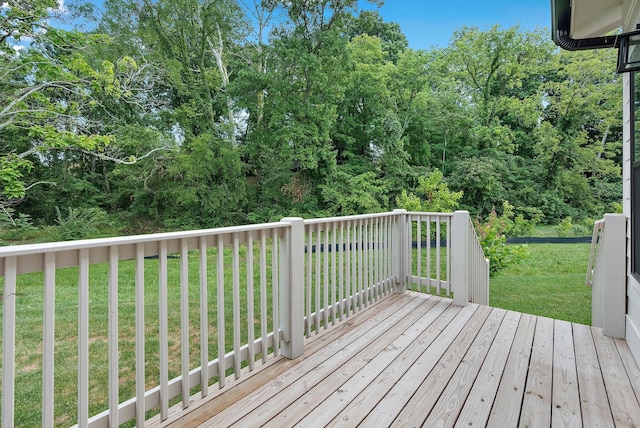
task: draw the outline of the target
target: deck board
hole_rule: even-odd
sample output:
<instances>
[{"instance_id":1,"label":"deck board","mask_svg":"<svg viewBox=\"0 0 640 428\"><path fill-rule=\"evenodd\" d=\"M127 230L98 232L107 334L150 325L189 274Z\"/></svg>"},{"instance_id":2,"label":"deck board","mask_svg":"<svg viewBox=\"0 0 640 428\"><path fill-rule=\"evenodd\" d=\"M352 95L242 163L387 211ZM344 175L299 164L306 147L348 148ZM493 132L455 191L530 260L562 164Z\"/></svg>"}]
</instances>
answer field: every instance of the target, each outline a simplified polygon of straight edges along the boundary
<instances>
[{"instance_id":1,"label":"deck board","mask_svg":"<svg viewBox=\"0 0 640 428\"><path fill-rule=\"evenodd\" d=\"M404 373L419 356L423 349L423 345L427 344L434 340L446 324L451 321L460 309L447 301L441 301L433 310L426 314L417 322L407 334L401 336L358 373L340 385L340 379L327 379L335 384L330 395L320 404L319 400L314 403L319 405L301 419L300 424L306 426L313 424L322 426L327 425L334 419L336 413L340 412L340 419L349 421L355 424L367 415L372 405L376 403L379 398L385 395L390 387L389 382L398 378L397 374ZM303 415L310 405L306 403L307 409L298 408L298 415ZM272 426L283 426L281 423ZM326 409L333 409L329 413ZM290 420L295 423L299 421Z\"/></svg>"},{"instance_id":2,"label":"deck board","mask_svg":"<svg viewBox=\"0 0 640 428\"><path fill-rule=\"evenodd\" d=\"M296 382L305 375L308 379L320 379L333 371L344 362L353 358L361 351L370 345L383 349L377 339L388 337L385 333L399 323L405 321L422 302L414 298L408 303L392 313L385 312L364 324L360 324L347 337L342 338L319 350L309 357L305 359L304 364L298 365L284 375L278 377L269 384L257 390L247 397L235 403L209 420L206 425L214 427L230 425L245 417L246 424L256 419L259 414L266 415L282 405L280 393L286 389L290 395L292 390L287 388L292 384L298 396L306 392L306 384ZM326 360L333 358L331 364L325 364Z\"/></svg>"},{"instance_id":3,"label":"deck board","mask_svg":"<svg viewBox=\"0 0 640 428\"><path fill-rule=\"evenodd\" d=\"M570 322L555 320L554 325L553 379L552 404L552 426L577 427L582 427L582 419L580 409L580 404L576 366L575 359L575 353L572 336L571 326Z\"/></svg>"},{"instance_id":4,"label":"deck board","mask_svg":"<svg viewBox=\"0 0 640 428\"><path fill-rule=\"evenodd\" d=\"M524 394L531 352L535 331L536 317L528 314L521 314L519 325L508 355L506 366L501 379L488 422L488 426L499 426L507 428L517 427L519 421L521 406Z\"/></svg>"},{"instance_id":5,"label":"deck board","mask_svg":"<svg viewBox=\"0 0 640 428\"><path fill-rule=\"evenodd\" d=\"M437 403L467 351L482 328L492 311L489 307L481 306L476 311L472 317L439 360L436 366L418 388L391 425L396 426L421 426L433 408Z\"/></svg>"},{"instance_id":6,"label":"deck board","mask_svg":"<svg viewBox=\"0 0 640 428\"><path fill-rule=\"evenodd\" d=\"M468 349L459 365L449 381L446 388L424 423L427 427L448 426L453 426L462 410L471 389L482 365L500 328L507 311L500 309L492 311L471 345Z\"/></svg>"},{"instance_id":7,"label":"deck board","mask_svg":"<svg viewBox=\"0 0 640 428\"><path fill-rule=\"evenodd\" d=\"M552 381L553 352L553 320L545 317L538 317L526 385L519 424L520 427L531 427L550 426L551 420L551 403Z\"/></svg>"},{"instance_id":8,"label":"deck board","mask_svg":"<svg viewBox=\"0 0 640 428\"><path fill-rule=\"evenodd\" d=\"M374 334L384 326L390 327L374 341L360 340L365 346L346 346L343 350L331 355L323 351L317 352L317 358L323 360L321 364L292 383L284 383L277 397L264 403L238 421L238 426L252 427L261 425L275 417L295 417L295 413L287 408L301 397L312 405L324 396L332 385L334 377L348 379L362 368L366 366L398 337L432 307L429 303L433 300L428 300L423 304L411 305L411 311L401 316L399 312L388 319L386 324L372 327L367 333Z\"/></svg>"},{"instance_id":9,"label":"deck board","mask_svg":"<svg viewBox=\"0 0 640 428\"><path fill-rule=\"evenodd\" d=\"M491 407L485 404L494 402L507 361L508 355L514 341L521 315L520 313L509 311L505 316L499 331L494 340L469 394L465 402L461 413L456 422L456 426L463 427L486 425L490 415Z\"/></svg>"},{"instance_id":10,"label":"deck board","mask_svg":"<svg viewBox=\"0 0 640 428\"><path fill-rule=\"evenodd\" d=\"M613 418L608 400L607 394L592 336L590 327L583 325L574 325L573 330L576 358L576 363L579 386L583 424L585 428L592 427L601 427L614 426Z\"/></svg>"},{"instance_id":11,"label":"deck board","mask_svg":"<svg viewBox=\"0 0 640 428\"><path fill-rule=\"evenodd\" d=\"M342 404L337 408L341 411L337 415L318 409L302 421L304 425L313 422L315 417L322 415L323 419L317 419L321 423L328 419L337 425L342 421L348 421L355 425L359 423L369 415L377 416L370 411L383 397L387 397L394 402L399 402L399 398L388 393L409 369L414 366L424 351L424 345L428 346L439 337L446 326L451 322L461 309L459 306L450 305L447 309L429 329L400 356L396 359L351 401ZM334 402L327 402L325 406L334 406ZM401 408L402 403L397 407Z\"/></svg>"},{"instance_id":12,"label":"deck board","mask_svg":"<svg viewBox=\"0 0 640 428\"><path fill-rule=\"evenodd\" d=\"M270 426L275 427L430 426L501 426L636 426L640 420L640 372L624 341L605 337L600 329L478 305L457 306L449 299L409 292L403 295L392 295L308 339L303 356L295 360L276 358L239 380L227 379L228 386L221 390L213 389L204 401L193 397L191 409L183 414L174 414L165 422L156 421L149 426Z\"/></svg>"},{"instance_id":13,"label":"deck board","mask_svg":"<svg viewBox=\"0 0 640 428\"><path fill-rule=\"evenodd\" d=\"M617 396L611 397L610 405L616 426L636 426L640 425L640 409L632 404L638 402L624 367L613 338L604 336L601 329L592 329L592 334L605 384L607 390L617 391Z\"/></svg>"}]
</instances>

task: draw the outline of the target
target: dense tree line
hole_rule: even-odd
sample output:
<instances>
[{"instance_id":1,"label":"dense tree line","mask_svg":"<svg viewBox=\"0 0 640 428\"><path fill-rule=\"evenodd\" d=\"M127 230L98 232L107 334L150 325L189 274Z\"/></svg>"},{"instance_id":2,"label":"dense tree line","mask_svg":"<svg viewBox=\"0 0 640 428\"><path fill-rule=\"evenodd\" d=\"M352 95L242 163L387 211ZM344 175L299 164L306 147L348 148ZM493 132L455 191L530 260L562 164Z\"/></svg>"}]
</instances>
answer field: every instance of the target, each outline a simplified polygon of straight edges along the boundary
<instances>
[{"instance_id":1,"label":"dense tree line","mask_svg":"<svg viewBox=\"0 0 640 428\"><path fill-rule=\"evenodd\" d=\"M56 0L30 0L5 3L0 9L0 180L4 223L26 215L39 224L51 224L61 217L60 210L99 208L125 225L147 225L169 229L216 226L273 220L288 215L312 216L343 215L389 210L414 193L429 201L423 184L437 170L453 192L463 191L459 204L481 218L502 209L506 200L524 217L554 223L566 217L591 218L619 209L621 197L621 88L612 49L568 54L554 47L546 31L532 32L496 27L483 31L469 26L455 31L447 48L412 50L398 25L384 20L376 11L358 11L356 0L106 0L100 14L85 3L72 8L79 23L96 22L90 29L62 30L52 19L58 8Z\"/></svg>"}]
</instances>

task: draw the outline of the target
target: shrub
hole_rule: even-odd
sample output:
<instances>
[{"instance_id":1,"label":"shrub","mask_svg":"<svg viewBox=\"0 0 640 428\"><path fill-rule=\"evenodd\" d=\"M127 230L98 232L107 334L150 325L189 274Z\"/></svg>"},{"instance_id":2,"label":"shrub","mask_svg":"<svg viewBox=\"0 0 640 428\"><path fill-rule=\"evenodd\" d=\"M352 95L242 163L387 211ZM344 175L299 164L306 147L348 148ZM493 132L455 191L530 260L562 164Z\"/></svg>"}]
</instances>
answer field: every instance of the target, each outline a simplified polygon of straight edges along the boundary
<instances>
[{"instance_id":1,"label":"shrub","mask_svg":"<svg viewBox=\"0 0 640 428\"><path fill-rule=\"evenodd\" d=\"M493 275L508 266L524 259L527 255L527 247L523 245L506 245L506 234L516 223L512 219L513 215L513 211L505 207L505 211L502 216L498 216L494 209L492 210L486 222L482 223L476 219L475 227L486 258L490 260L490 274ZM506 201L504 205L509 205Z\"/></svg>"},{"instance_id":2,"label":"shrub","mask_svg":"<svg viewBox=\"0 0 640 428\"><path fill-rule=\"evenodd\" d=\"M395 199L397 206L408 211L439 212L452 212L458 207L459 202L463 195L463 191L455 192L450 190L447 184L444 180L443 174L436 168L434 171L423 177L418 177L419 185L415 190L416 194L407 192L403 190L402 195Z\"/></svg>"},{"instance_id":3,"label":"shrub","mask_svg":"<svg viewBox=\"0 0 640 428\"><path fill-rule=\"evenodd\" d=\"M64 218L60 210L56 205L56 222L60 229L60 235L63 240L72 240L83 239L94 236L98 233L100 227L110 225L106 212L103 210L95 207L89 208L75 208L69 207L67 214Z\"/></svg>"},{"instance_id":4,"label":"shrub","mask_svg":"<svg viewBox=\"0 0 640 428\"><path fill-rule=\"evenodd\" d=\"M565 217L560 223L557 227L558 236L564 238L570 237L589 236L591 233L593 221L590 225L588 220L587 220L581 224L574 224L572 217Z\"/></svg>"},{"instance_id":5,"label":"shrub","mask_svg":"<svg viewBox=\"0 0 640 428\"><path fill-rule=\"evenodd\" d=\"M34 228L30 214L20 213L16 216L14 208L10 207L4 207L0 212L0 230L12 229L19 230L32 230L36 229Z\"/></svg>"},{"instance_id":6,"label":"shrub","mask_svg":"<svg viewBox=\"0 0 640 428\"><path fill-rule=\"evenodd\" d=\"M2 239L7 240L12 240L21 237L30 232L37 230L37 228L33 225L32 220L30 215L24 213L20 213L16 216L14 208L6 207L1 210L0 219L0 230L2 233Z\"/></svg>"}]
</instances>

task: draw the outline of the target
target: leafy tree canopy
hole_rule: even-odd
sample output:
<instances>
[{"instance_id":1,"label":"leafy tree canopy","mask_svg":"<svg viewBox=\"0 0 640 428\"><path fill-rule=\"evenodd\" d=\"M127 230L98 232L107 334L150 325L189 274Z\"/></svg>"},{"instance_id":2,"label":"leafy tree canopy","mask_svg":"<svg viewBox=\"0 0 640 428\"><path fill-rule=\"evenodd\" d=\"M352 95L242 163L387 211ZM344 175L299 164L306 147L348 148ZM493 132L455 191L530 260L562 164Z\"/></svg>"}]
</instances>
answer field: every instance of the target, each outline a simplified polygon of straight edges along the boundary
<instances>
[{"instance_id":1,"label":"leafy tree canopy","mask_svg":"<svg viewBox=\"0 0 640 428\"><path fill-rule=\"evenodd\" d=\"M81 15L82 28L58 24L66 15L55 0L31 0L1 4L0 18L0 205L9 219L30 218L41 224L56 224L66 213L83 213L95 207L134 229L138 223L160 228L204 227L279 219L287 215L339 215L402 208L430 211L463 208L480 217L538 219L555 224L565 218L594 218L619 207L621 196L622 131L620 78L615 73L614 52L602 50L570 54L556 49L543 32L526 32L516 28L459 28L446 48L412 50L398 24L386 21L378 11L358 11L356 0L241 1L237 0L106 0L98 17L88 3L76 2L74 10Z\"/></svg>"}]
</instances>

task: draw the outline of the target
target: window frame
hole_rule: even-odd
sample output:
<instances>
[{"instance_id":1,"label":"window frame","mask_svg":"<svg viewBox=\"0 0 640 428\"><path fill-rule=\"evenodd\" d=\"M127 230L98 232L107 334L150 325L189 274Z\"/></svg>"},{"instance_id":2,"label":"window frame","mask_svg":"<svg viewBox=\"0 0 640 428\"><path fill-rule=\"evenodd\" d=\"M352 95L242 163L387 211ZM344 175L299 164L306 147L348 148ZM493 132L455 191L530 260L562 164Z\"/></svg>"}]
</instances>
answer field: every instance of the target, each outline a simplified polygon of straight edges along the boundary
<instances>
[{"instance_id":1,"label":"window frame","mask_svg":"<svg viewBox=\"0 0 640 428\"><path fill-rule=\"evenodd\" d=\"M631 183L631 266L631 274L640 282L640 121L640 116L636 117L636 113L640 113L640 93L635 92L640 90L640 81L636 82L636 78L640 80L640 72L632 72L630 79L630 145L631 169L630 173Z\"/></svg>"}]
</instances>

